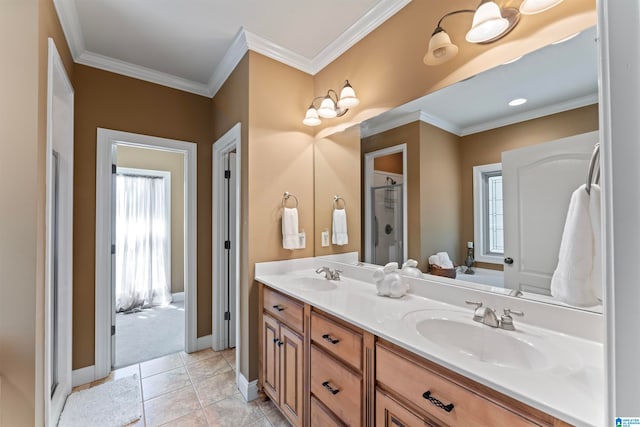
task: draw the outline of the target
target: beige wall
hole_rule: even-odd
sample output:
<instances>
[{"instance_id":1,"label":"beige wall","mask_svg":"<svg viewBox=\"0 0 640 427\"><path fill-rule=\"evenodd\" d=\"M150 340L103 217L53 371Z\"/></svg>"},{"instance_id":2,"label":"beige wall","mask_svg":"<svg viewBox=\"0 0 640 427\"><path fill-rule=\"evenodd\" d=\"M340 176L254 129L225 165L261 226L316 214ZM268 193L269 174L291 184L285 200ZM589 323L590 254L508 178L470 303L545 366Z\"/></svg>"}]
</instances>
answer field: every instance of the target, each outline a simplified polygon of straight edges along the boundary
<instances>
[{"instance_id":1,"label":"beige wall","mask_svg":"<svg viewBox=\"0 0 640 427\"><path fill-rule=\"evenodd\" d=\"M126 146L117 146L117 166L122 167L150 170L158 170L171 172L171 293L184 292L184 182L184 155L180 153L174 153L165 151Z\"/></svg>"},{"instance_id":2,"label":"beige wall","mask_svg":"<svg viewBox=\"0 0 640 427\"><path fill-rule=\"evenodd\" d=\"M74 247L73 368L77 369L94 364L95 292L95 239L96 131L98 127L193 142L197 144L197 228L198 232L197 249L197 336L205 336L211 333L211 143L210 115L211 100L207 98L85 66L75 64L76 104L75 112Z\"/></svg>"},{"instance_id":3,"label":"beige wall","mask_svg":"<svg viewBox=\"0 0 640 427\"><path fill-rule=\"evenodd\" d=\"M473 166L501 162L501 153L505 151L554 140L565 137L593 131L598 129L598 104L584 107L532 120L462 137L460 150L462 197L461 211L462 215L460 249L459 255L463 260L466 253L466 241L474 241L473 212L473 179L472 170ZM483 267L496 268L491 264L482 264Z\"/></svg>"},{"instance_id":4,"label":"beige wall","mask_svg":"<svg viewBox=\"0 0 640 427\"><path fill-rule=\"evenodd\" d=\"M402 153L395 153L387 155L374 158L374 171L381 171L391 173L399 174L399 175L403 174L403 157Z\"/></svg>"},{"instance_id":5,"label":"beige wall","mask_svg":"<svg viewBox=\"0 0 640 427\"><path fill-rule=\"evenodd\" d=\"M3 297L0 301L0 375L2 379L0 398L0 426L26 426L43 423L43 384L44 308L45 168L48 37L53 37L69 75L73 79L73 67L68 48L51 2L43 0L3 0L0 16L0 50L3 54L0 72L0 144L7 155L0 157L0 196L3 201L0 217L0 288Z\"/></svg>"},{"instance_id":6,"label":"beige wall","mask_svg":"<svg viewBox=\"0 0 640 427\"><path fill-rule=\"evenodd\" d=\"M359 184L361 177L360 152L360 135L359 126L354 126L342 132L334 134L329 137L316 139L314 151L315 179L314 185L315 207L315 256L352 252L359 252L361 247L361 188ZM330 247L321 247L321 231L328 230L331 237L332 224L333 198L335 194L343 198L346 205L349 244L342 246L332 245L330 236Z\"/></svg>"}]
</instances>

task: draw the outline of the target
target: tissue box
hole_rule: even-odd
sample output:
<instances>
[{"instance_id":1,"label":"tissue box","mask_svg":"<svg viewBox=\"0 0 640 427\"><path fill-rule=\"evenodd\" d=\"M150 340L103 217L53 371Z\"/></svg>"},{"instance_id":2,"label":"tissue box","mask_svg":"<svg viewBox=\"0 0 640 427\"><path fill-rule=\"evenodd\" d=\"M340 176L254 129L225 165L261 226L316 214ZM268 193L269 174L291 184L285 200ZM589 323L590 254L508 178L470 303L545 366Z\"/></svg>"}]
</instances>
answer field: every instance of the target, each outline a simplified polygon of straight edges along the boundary
<instances>
[{"instance_id":1,"label":"tissue box","mask_svg":"<svg viewBox=\"0 0 640 427\"><path fill-rule=\"evenodd\" d=\"M456 278L456 268L441 268L440 266L433 264L429 264L429 273L433 275L451 278Z\"/></svg>"}]
</instances>

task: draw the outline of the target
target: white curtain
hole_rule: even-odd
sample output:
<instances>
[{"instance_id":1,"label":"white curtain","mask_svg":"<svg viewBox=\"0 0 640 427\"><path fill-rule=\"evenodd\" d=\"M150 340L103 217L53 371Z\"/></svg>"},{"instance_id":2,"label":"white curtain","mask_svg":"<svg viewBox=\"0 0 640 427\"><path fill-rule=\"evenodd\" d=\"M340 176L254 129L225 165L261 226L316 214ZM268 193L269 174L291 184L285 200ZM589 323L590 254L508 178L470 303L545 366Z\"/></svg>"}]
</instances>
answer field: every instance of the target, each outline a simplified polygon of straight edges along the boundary
<instances>
[{"instance_id":1,"label":"white curtain","mask_svg":"<svg viewBox=\"0 0 640 427\"><path fill-rule=\"evenodd\" d=\"M171 300L169 266L167 211L165 192L165 182L164 178L119 174L117 178L116 197L116 311L126 311L139 307L146 307L169 304Z\"/></svg>"}]
</instances>

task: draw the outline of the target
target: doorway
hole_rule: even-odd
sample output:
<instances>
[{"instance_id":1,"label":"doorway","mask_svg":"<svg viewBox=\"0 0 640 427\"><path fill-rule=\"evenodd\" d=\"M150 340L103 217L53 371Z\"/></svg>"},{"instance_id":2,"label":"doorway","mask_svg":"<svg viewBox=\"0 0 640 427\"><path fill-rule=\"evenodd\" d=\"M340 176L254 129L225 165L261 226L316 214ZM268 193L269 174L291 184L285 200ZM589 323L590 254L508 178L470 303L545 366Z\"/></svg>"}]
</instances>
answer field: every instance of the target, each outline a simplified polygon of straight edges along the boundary
<instances>
[{"instance_id":1,"label":"doorway","mask_svg":"<svg viewBox=\"0 0 640 427\"><path fill-rule=\"evenodd\" d=\"M213 257L212 316L213 349L217 351L236 347L236 366L239 366L240 349L239 330L240 296L240 238L241 186L241 124L238 123L213 144L213 194L212 201L213 225L212 248ZM247 383L239 380L239 370L236 370L236 381L244 397L248 398L247 388L240 385Z\"/></svg>"},{"instance_id":2,"label":"doorway","mask_svg":"<svg viewBox=\"0 0 640 427\"><path fill-rule=\"evenodd\" d=\"M407 207L406 200L407 190L406 179L407 175L406 144L399 145L365 154L364 168L365 172L364 188L365 202L365 261L373 264L384 265L390 262L397 262L401 265L407 258Z\"/></svg>"},{"instance_id":3,"label":"doorway","mask_svg":"<svg viewBox=\"0 0 640 427\"><path fill-rule=\"evenodd\" d=\"M71 393L72 381L72 303L73 259L73 127L74 91L53 40L48 38L48 57L46 167L46 206L45 233L46 237L45 292L44 398L45 426L56 426L67 396Z\"/></svg>"},{"instance_id":4,"label":"doorway","mask_svg":"<svg viewBox=\"0 0 640 427\"><path fill-rule=\"evenodd\" d=\"M184 201L182 209L184 216L184 235L183 266L182 281L184 285L184 339L181 348L188 352L197 351L196 324L196 180L196 145L192 143L104 129L98 129L96 200L96 328L95 379L102 378L108 375L116 359L117 339L118 335L117 330L116 298L114 282L116 277L117 253L116 205L118 151L136 149L157 150L182 156L184 172L181 185L184 190ZM178 179L173 178L172 183L178 183ZM147 303L142 302L142 311ZM171 271L166 271L164 275L170 275ZM134 316L140 312L129 314ZM149 175L148 169L145 173Z\"/></svg>"},{"instance_id":5,"label":"doorway","mask_svg":"<svg viewBox=\"0 0 640 427\"><path fill-rule=\"evenodd\" d=\"M115 331L112 367L118 368L127 366L184 350L185 334L184 279L184 185L184 154L153 149L124 146L116 146L117 156L115 203L116 244L114 290Z\"/></svg>"}]
</instances>

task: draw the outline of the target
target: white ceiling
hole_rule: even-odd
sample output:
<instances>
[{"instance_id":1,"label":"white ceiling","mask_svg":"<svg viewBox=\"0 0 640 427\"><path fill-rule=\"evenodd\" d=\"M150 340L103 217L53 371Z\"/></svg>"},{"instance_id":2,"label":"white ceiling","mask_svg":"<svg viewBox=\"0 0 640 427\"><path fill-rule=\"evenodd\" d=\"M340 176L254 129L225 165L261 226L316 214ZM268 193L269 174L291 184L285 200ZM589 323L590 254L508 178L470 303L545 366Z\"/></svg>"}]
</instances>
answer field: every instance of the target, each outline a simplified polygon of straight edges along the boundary
<instances>
[{"instance_id":1,"label":"white ceiling","mask_svg":"<svg viewBox=\"0 0 640 427\"><path fill-rule=\"evenodd\" d=\"M573 39L532 52L514 63L499 66L466 80L440 90L382 114L363 123L361 127L362 136L367 136L417 120L424 121L461 136L470 134L596 103L598 98L596 31L594 27L584 31ZM508 107L508 102L516 98L526 98L529 102L516 107Z\"/></svg>"},{"instance_id":2,"label":"white ceiling","mask_svg":"<svg viewBox=\"0 0 640 427\"><path fill-rule=\"evenodd\" d=\"M315 74L367 34L407 4L411 0L332 0L312 1L290 0L53 0L76 62L212 97L248 49L254 50L311 74Z\"/></svg>"}]
</instances>

